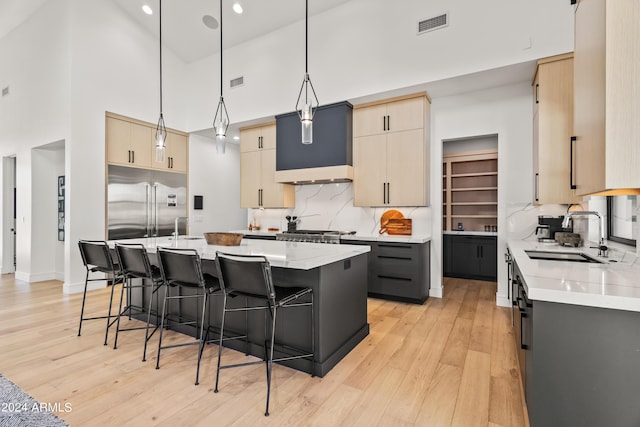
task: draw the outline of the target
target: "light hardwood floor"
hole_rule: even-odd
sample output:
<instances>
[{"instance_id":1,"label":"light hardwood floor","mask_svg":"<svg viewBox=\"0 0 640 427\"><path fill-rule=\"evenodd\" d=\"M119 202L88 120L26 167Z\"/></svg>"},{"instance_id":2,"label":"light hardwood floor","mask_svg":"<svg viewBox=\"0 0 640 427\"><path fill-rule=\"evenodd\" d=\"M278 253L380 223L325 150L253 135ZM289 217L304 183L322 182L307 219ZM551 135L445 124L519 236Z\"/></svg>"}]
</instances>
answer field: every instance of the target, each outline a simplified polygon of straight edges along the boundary
<instances>
[{"instance_id":1,"label":"light hardwood floor","mask_svg":"<svg viewBox=\"0 0 640 427\"><path fill-rule=\"evenodd\" d=\"M120 426L243 425L396 426L515 426L528 425L518 373L510 310L495 306L496 283L445 278L445 299L430 298L423 306L369 299L368 315L372 333L323 378L312 378L308 375L282 366L275 366L270 417L263 416L266 391L265 369L261 365L222 371L220 393L213 394L217 349L211 344L205 350L199 387L194 385L196 348L192 346L163 351L161 369L155 371L156 337L152 338L146 363L141 361L144 331L122 332L117 350L103 344L104 321L91 321L83 324L83 337L77 337L77 325L82 295L63 296L60 282L16 283L11 274L0 277L0 372L41 402L71 404L71 411L56 414L72 426ZM88 293L87 312L98 314L108 305L107 289ZM228 360L245 356L231 350L224 350ZM168 331L167 339L179 339L180 335Z\"/></svg>"}]
</instances>

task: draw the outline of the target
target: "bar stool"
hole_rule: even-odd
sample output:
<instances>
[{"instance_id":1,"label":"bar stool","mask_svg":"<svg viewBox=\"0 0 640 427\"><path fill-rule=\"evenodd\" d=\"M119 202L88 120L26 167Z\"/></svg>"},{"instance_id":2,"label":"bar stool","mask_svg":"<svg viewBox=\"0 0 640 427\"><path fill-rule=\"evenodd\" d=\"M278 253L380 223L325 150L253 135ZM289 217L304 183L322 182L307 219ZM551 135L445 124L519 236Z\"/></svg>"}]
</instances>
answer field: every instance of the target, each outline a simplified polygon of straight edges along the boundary
<instances>
[{"instance_id":1,"label":"bar stool","mask_svg":"<svg viewBox=\"0 0 640 427\"><path fill-rule=\"evenodd\" d=\"M105 241L98 241L80 240L78 243L83 263L86 269L85 281L78 332L78 336L81 336L82 321L87 320L107 319L104 346L107 342L109 329L113 323L111 320L111 314L113 299L115 285L123 280L119 265L113 261L110 249ZM84 313L88 284L90 281L103 281L108 280L112 285L107 316L84 317ZM90 273L101 273L99 277L89 278ZM110 279L105 279L102 274L112 275Z\"/></svg>"},{"instance_id":2,"label":"bar stool","mask_svg":"<svg viewBox=\"0 0 640 427\"><path fill-rule=\"evenodd\" d=\"M120 302L116 326L116 333L114 343L114 350L117 346L118 336L120 331L128 331L146 329L142 362L146 360L147 343L160 326L157 321L159 314L158 291L163 284L161 273L158 267L151 265L144 245L140 244L126 244L116 243L115 247L118 260L124 279L120 297ZM151 290L147 311L147 319L146 326L123 328L120 327L121 316L128 314L130 319L133 312L144 313L145 309L144 304L144 291L148 289ZM143 293L142 296L142 306L137 306L132 304L132 289L141 289ZM150 335L149 328L152 309L152 303L154 294L156 298L156 323ZM125 290L127 291L127 303L123 310L122 306ZM141 284L134 284L134 279L139 279Z\"/></svg>"},{"instance_id":3,"label":"bar stool","mask_svg":"<svg viewBox=\"0 0 640 427\"><path fill-rule=\"evenodd\" d=\"M199 346L195 385L199 385L199 377L200 363L204 346L207 341L205 335L205 316L209 309L209 295L222 295L218 280L209 274L203 274L199 255L195 249L188 249L162 248L158 247L157 251L158 259L163 280L167 286L163 303L161 320L156 369L160 368L160 358L162 349L198 344ZM168 302L196 298L196 305L202 299L202 310L200 322L197 321L198 314L196 309L196 320L182 318L182 313L178 313L178 319L174 321L168 317L167 308ZM165 321L175 326L182 325L196 326L196 340L177 344L162 346L163 330L165 326ZM177 289L179 295L171 295L171 289ZM182 294L185 289L192 290L189 294Z\"/></svg>"},{"instance_id":4,"label":"bar stool","mask_svg":"<svg viewBox=\"0 0 640 427\"><path fill-rule=\"evenodd\" d=\"M310 358L312 362L312 377L314 373L315 333L313 310L313 290L308 287L288 287L274 286L270 264L264 256L240 255L216 252L216 263L220 285L224 293L224 307L220 335L215 388L214 392L218 392L220 370L230 368L266 363L267 373L267 391L265 417L269 415L269 409L272 367L273 362L303 358ZM245 311L251 310L266 310L271 318L270 337L265 336L265 356L263 361L258 361L225 365L221 365L221 359L225 318L226 312ZM311 330L311 353L290 348L277 350L285 357L274 358L276 319L277 310L282 308L310 306ZM258 302L254 305L245 304L245 307L233 308L227 306L228 297L243 296ZM298 299L308 294L310 295L310 302L299 302ZM295 350L297 354L288 353L287 350ZM265 330L267 322L265 318Z\"/></svg>"}]
</instances>

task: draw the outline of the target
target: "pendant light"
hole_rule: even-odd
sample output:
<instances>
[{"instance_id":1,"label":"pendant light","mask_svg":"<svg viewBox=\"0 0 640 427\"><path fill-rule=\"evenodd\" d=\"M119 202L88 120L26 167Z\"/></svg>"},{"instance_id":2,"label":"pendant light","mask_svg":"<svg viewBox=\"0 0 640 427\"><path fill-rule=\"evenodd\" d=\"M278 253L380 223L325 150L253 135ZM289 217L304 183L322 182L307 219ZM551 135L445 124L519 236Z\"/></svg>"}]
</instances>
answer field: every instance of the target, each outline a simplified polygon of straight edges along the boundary
<instances>
[{"instance_id":1,"label":"pendant light","mask_svg":"<svg viewBox=\"0 0 640 427\"><path fill-rule=\"evenodd\" d=\"M155 135L155 143L156 161L162 163L164 162L165 158L166 145L167 133L163 117L162 96L162 0L159 0L159 51L160 97L160 114Z\"/></svg>"},{"instance_id":2,"label":"pendant light","mask_svg":"<svg viewBox=\"0 0 640 427\"><path fill-rule=\"evenodd\" d=\"M222 0L220 0L220 77L220 99L216 111L213 122L215 132L216 146L216 152L223 155L225 152L225 148L226 132L230 122L226 106L224 102L223 93L223 42L222 37L223 35Z\"/></svg>"},{"instance_id":3,"label":"pendant light","mask_svg":"<svg viewBox=\"0 0 640 427\"><path fill-rule=\"evenodd\" d=\"M296 104L296 111L297 109L301 121L302 137L302 144L312 144L313 140L312 122L317 108L320 105L308 73L308 0L305 1L305 9L306 13L305 18L305 74ZM303 92L304 92L304 97L303 104L300 105Z\"/></svg>"}]
</instances>

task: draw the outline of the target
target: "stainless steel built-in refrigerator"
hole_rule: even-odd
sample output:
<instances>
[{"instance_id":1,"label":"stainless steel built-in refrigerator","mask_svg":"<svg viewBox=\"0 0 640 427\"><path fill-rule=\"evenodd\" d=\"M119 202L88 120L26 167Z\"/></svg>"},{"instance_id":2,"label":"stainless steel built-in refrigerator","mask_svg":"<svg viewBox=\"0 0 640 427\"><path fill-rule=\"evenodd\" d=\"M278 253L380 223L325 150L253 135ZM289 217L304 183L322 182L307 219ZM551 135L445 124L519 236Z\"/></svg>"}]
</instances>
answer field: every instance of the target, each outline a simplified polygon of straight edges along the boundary
<instances>
[{"instance_id":1,"label":"stainless steel built-in refrigerator","mask_svg":"<svg viewBox=\"0 0 640 427\"><path fill-rule=\"evenodd\" d=\"M171 235L174 230L174 222L176 217L187 217L186 197L187 175L183 174L108 165L108 240L119 239L164 236ZM179 234L186 234L186 225L182 220L179 225Z\"/></svg>"}]
</instances>

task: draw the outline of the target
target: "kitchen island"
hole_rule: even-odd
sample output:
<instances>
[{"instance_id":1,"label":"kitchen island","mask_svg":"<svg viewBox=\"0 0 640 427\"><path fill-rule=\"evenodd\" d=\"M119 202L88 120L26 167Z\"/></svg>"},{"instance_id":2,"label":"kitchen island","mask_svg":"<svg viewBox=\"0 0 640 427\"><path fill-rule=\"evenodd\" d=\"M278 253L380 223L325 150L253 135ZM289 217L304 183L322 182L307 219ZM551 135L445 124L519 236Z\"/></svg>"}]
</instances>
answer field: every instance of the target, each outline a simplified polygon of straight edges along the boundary
<instances>
[{"instance_id":1,"label":"kitchen island","mask_svg":"<svg viewBox=\"0 0 640 427\"><path fill-rule=\"evenodd\" d=\"M569 248L529 241L509 241L508 245L513 257L514 333L530 422L532 427L553 425L572 426L640 425L640 410L637 405L637 391L640 387L640 284L637 278L640 274L640 263L634 252L610 250L608 258L596 257L596 250L589 248ZM601 262L595 263L532 259L524 252L532 250L546 252L586 253Z\"/></svg>"},{"instance_id":2,"label":"kitchen island","mask_svg":"<svg viewBox=\"0 0 640 427\"><path fill-rule=\"evenodd\" d=\"M208 245L203 238L182 236L177 240L167 237L118 240L122 243L142 243L147 249L152 263L156 262L155 252L158 247L196 249L201 256L204 272L217 276L214 260L216 251L236 254L263 255L270 261L274 281L277 286L303 286L313 288L314 302L313 321L315 325L315 374L322 377L370 333L367 321L367 254L370 250L369 246L339 245L265 240L243 239L240 246L222 246ZM309 307L283 310L278 313L278 324L276 330L276 343L306 350L311 350L311 332ZM249 312L248 320L242 312L227 315L225 330L242 333L249 329L248 349L243 340L231 340L224 343L230 347L262 358L265 335L264 316L266 312ZM222 310L222 297L212 297L210 307L210 325L219 327ZM293 368L307 372L312 372L311 361L304 359L281 362ZM195 318L197 307L185 301L180 308L180 315ZM144 300L145 306L149 306L149 294L135 293L131 295L132 303L137 304ZM157 310L155 301L151 301L152 313ZM180 331L193 334L193 329Z\"/></svg>"}]
</instances>

